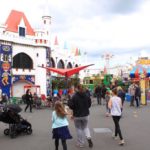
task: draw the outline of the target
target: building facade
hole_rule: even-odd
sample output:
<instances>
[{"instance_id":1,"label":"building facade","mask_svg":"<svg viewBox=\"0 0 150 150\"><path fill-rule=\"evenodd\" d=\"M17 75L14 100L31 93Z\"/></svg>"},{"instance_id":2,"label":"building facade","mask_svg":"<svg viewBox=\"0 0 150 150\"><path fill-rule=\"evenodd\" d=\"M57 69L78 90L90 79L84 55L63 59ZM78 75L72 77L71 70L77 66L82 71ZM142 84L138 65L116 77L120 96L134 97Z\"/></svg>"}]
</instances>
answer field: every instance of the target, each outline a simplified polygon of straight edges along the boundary
<instances>
[{"instance_id":1,"label":"building facade","mask_svg":"<svg viewBox=\"0 0 150 150\"><path fill-rule=\"evenodd\" d=\"M21 97L25 92L27 88L31 88L32 93L36 92L36 93L40 95L42 94L46 95L46 96L50 94L51 86L51 77L58 77L58 75L52 72L51 73L38 66L44 66L58 68L71 68L79 66L78 56L77 58L73 54L66 52L63 48L59 48L57 39L55 39L53 44L51 44L51 17L48 15L43 15L41 21L40 25L40 29L34 29L30 24L24 13L16 10L12 10L9 15L5 23L0 25L0 65L1 63L0 72L1 77L0 82L0 88L3 94L4 92L9 97Z\"/></svg>"},{"instance_id":2,"label":"building facade","mask_svg":"<svg viewBox=\"0 0 150 150\"><path fill-rule=\"evenodd\" d=\"M24 13L14 10L12 10L9 15L4 25L0 25L0 60L1 68L0 75L1 73L0 87L3 93L7 94L8 97L13 96L17 97L21 97L25 92L25 88L29 87L32 88L33 92L38 92L38 94L43 94L47 95L48 91L48 82L47 78L48 75L45 70L39 67L40 65L48 66L50 59L50 35L49 31L51 23L51 16L42 16L42 29L37 30L32 28Z\"/></svg>"}]
</instances>

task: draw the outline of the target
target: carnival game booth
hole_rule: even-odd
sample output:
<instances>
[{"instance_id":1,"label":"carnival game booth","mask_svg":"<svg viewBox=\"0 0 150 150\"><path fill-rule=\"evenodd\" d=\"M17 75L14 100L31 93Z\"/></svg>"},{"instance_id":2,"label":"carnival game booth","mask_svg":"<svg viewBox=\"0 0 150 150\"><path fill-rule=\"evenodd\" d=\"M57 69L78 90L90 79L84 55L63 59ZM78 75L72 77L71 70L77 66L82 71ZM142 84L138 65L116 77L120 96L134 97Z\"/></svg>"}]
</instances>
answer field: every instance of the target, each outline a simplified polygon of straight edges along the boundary
<instances>
[{"instance_id":1,"label":"carnival game booth","mask_svg":"<svg viewBox=\"0 0 150 150\"><path fill-rule=\"evenodd\" d=\"M33 94L34 101L37 100L41 100L40 101L41 104L39 105L46 106L47 104L47 102L46 95L41 93L40 85L34 85L28 84L24 86L24 91L26 94L27 89L30 89L32 94ZM36 99L35 98L36 95Z\"/></svg>"},{"instance_id":2,"label":"carnival game booth","mask_svg":"<svg viewBox=\"0 0 150 150\"><path fill-rule=\"evenodd\" d=\"M24 93L26 93L26 90L29 89L30 89L32 94L35 93L38 95L42 95L41 94L40 86L38 85L34 85L28 84L24 86Z\"/></svg>"},{"instance_id":3,"label":"carnival game booth","mask_svg":"<svg viewBox=\"0 0 150 150\"><path fill-rule=\"evenodd\" d=\"M139 83L141 90L141 103L142 105L146 105L147 104L147 100L148 90L150 86L149 82L150 72L150 68L149 70L145 68L142 66L137 66L133 67L133 68L130 73L130 77L132 82L135 83Z\"/></svg>"}]
</instances>

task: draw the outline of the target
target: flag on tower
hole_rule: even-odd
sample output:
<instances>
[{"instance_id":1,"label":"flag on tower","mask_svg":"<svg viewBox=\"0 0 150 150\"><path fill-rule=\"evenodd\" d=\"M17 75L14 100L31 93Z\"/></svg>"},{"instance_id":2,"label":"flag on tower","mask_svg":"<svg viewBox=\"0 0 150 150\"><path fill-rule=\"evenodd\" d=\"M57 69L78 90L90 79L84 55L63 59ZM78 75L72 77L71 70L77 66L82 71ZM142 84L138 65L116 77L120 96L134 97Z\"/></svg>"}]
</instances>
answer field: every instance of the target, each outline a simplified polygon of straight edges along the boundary
<instances>
[{"instance_id":1,"label":"flag on tower","mask_svg":"<svg viewBox=\"0 0 150 150\"><path fill-rule=\"evenodd\" d=\"M78 48L76 48L75 52L75 56L78 56Z\"/></svg>"},{"instance_id":2,"label":"flag on tower","mask_svg":"<svg viewBox=\"0 0 150 150\"><path fill-rule=\"evenodd\" d=\"M68 49L67 42L65 40L64 45L64 49Z\"/></svg>"},{"instance_id":3,"label":"flag on tower","mask_svg":"<svg viewBox=\"0 0 150 150\"><path fill-rule=\"evenodd\" d=\"M81 56L81 52L79 48L78 52L78 56Z\"/></svg>"}]
</instances>

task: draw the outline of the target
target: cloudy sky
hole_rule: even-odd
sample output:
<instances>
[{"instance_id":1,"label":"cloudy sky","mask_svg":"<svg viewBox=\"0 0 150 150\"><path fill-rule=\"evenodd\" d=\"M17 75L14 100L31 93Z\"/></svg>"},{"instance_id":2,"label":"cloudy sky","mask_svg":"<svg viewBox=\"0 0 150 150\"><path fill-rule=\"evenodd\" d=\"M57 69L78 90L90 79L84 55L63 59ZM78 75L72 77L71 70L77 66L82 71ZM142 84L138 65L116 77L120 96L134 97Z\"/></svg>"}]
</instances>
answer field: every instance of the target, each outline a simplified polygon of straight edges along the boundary
<instances>
[{"instance_id":1,"label":"cloudy sky","mask_svg":"<svg viewBox=\"0 0 150 150\"><path fill-rule=\"evenodd\" d=\"M124 64L132 62L139 56L149 56L150 48L150 21L149 17L150 11L150 0L1 0L0 11L0 22L4 23L10 11L14 9L24 12L33 27L37 27L37 24L41 21L41 17L45 11L51 15L52 19L52 23L51 30L53 36L57 36L62 43L67 41L68 45L73 45L77 47L81 50L81 53L87 52L87 56L88 60L97 65L95 66L102 66L104 62L101 56L106 53L110 53L114 55L113 59L111 61L112 65Z\"/></svg>"}]
</instances>

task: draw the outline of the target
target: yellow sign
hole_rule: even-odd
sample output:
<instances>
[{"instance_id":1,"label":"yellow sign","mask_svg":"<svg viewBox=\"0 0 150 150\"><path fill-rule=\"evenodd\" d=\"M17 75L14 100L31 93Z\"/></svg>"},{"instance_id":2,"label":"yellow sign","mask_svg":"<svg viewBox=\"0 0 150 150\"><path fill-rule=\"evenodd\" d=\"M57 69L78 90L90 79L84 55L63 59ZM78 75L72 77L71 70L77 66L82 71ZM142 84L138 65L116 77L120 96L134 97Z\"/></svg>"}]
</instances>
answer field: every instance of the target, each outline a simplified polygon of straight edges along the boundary
<instances>
[{"instance_id":1,"label":"yellow sign","mask_svg":"<svg viewBox=\"0 0 150 150\"><path fill-rule=\"evenodd\" d=\"M140 80L140 85L142 93L141 94L141 103L142 105L146 105L146 100L145 87L145 80Z\"/></svg>"},{"instance_id":2,"label":"yellow sign","mask_svg":"<svg viewBox=\"0 0 150 150\"><path fill-rule=\"evenodd\" d=\"M137 64L146 65L150 65L150 60L148 59L139 59L137 62Z\"/></svg>"}]
</instances>

